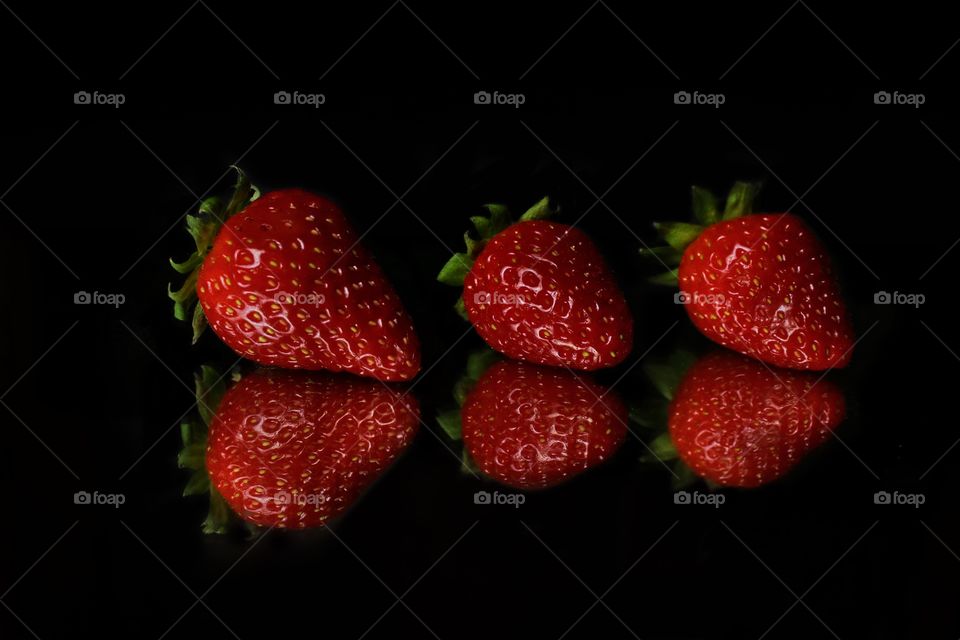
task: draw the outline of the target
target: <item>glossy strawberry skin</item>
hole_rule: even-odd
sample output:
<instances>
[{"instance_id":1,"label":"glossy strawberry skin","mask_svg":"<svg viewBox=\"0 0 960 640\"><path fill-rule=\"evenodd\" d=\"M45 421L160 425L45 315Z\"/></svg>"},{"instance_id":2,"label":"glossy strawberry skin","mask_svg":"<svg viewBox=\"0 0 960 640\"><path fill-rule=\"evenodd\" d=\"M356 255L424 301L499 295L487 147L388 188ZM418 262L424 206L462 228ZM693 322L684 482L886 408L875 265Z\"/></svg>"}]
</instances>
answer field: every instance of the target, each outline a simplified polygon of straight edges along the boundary
<instances>
[{"instance_id":1,"label":"glossy strawberry skin","mask_svg":"<svg viewBox=\"0 0 960 640\"><path fill-rule=\"evenodd\" d=\"M791 214L755 214L717 223L709 227L686 248L679 269L680 290L685 294L687 311L692 321L703 334L721 345L780 367L815 370L846 366L851 359L854 341L853 330L827 255L822 245L805 223Z\"/></svg>"},{"instance_id":2,"label":"glossy strawberry skin","mask_svg":"<svg viewBox=\"0 0 960 640\"><path fill-rule=\"evenodd\" d=\"M832 383L813 374L783 369L775 370L761 363L728 351L719 351L703 357L694 364L681 381L670 407L669 428L672 440L682 460L699 475L722 486L754 487L766 484L784 475L805 455L826 440L845 415L845 402L841 391Z\"/></svg>"},{"instance_id":3,"label":"glossy strawberry skin","mask_svg":"<svg viewBox=\"0 0 960 640\"><path fill-rule=\"evenodd\" d=\"M365 249L337 205L326 199L298 189L271 191L225 222L199 272L197 291L207 321L216 334L237 353L260 364L297 369L343 371L388 381L412 379L420 369L419 343L410 318L370 253Z\"/></svg>"},{"instance_id":4,"label":"glossy strawberry skin","mask_svg":"<svg viewBox=\"0 0 960 640\"><path fill-rule=\"evenodd\" d=\"M481 471L501 483L518 489L540 489L553 486L601 463L613 455L626 437L627 409L619 397L586 377L563 370L512 361L502 361L491 366L478 381L465 400L462 410L462 435L465 446Z\"/></svg>"},{"instance_id":5,"label":"glossy strawberry skin","mask_svg":"<svg viewBox=\"0 0 960 640\"><path fill-rule=\"evenodd\" d=\"M593 242L581 231L570 226L542 220L516 223L492 238L483 249L464 281L464 302L469 318L482 338L494 349L513 358L541 364L591 370L614 366L626 358L632 348L633 322L629 308L613 276Z\"/></svg>"},{"instance_id":6,"label":"glossy strawberry skin","mask_svg":"<svg viewBox=\"0 0 960 640\"><path fill-rule=\"evenodd\" d=\"M419 424L419 406L414 398L403 395L381 383L337 374L259 370L243 378L224 395L209 429L206 462L212 484L241 518L257 525L296 529L319 526L346 510L412 441Z\"/></svg>"}]
</instances>

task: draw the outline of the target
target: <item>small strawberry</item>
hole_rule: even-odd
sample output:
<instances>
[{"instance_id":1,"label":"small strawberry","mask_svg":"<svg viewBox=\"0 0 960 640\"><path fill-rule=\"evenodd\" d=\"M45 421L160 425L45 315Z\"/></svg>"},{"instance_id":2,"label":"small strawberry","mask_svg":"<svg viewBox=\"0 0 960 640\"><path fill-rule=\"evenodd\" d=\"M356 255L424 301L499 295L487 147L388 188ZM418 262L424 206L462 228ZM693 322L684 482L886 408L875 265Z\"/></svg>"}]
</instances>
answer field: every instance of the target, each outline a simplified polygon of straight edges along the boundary
<instances>
[{"instance_id":1,"label":"small strawberry","mask_svg":"<svg viewBox=\"0 0 960 640\"><path fill-rule=\"evenodd\" d=\"M505 360L491 365L466 392L461 411L456 416L440 415L440 422L451 436L462 436L466 451L476 466L484 473L500 483L520 489L540 489L553 486L603 462L615 453L626 437L628 412L620 398L587 377L564 370Z\"/></svg>"},{"instance_id":2,"label":"small strawberry","mask_svg":"<svg viewBox=\"0 0 960 640\"><path fill-rule=\"evenodd\" d=\"M721 486L754 487L766 484L783 476L809 452L824 442L845 416L845 402L842 393L833 383L809 373L781 369L776 371L763 364L728 351L717 351L700 358L687 371L675 392L669 410L669 433L676 451L684 462L698 475Z\"/></svg>"},{"instance_id":3,"label":"small strawberry","mask_svg":"<svg viewBox=\"0 0 960 640\"><path fill-rule=\"evenodd\" d=\"M471 218L480 239L465 234L467 252L453 255L438 276L439 281L455 286L463 286L463 296L456 306L492 348L510 357L540 364L590 370L614 366L624 360L632 349L633 327L632 315L612 274L593 242L581 231L571 226L544 220L552 213L548 199L544 198L513 224L504 205L486 205L491 216Z\"/></svg>"},{"instance_id":4,"label":"small strawberry","mask_svg":"<svg viewBox=\"0 0 960 640\"><path fill-rule=\"evenodd\" d=\"M243 520L256 525L298 529L318 526L346 510L410 443L419 425L419 409L416 400L377 382L347 376L262 369L246 376L227 390L211 418L206 439L205 465L210 485Z\"/></svg>"},{"instance_id":5,"label":"small strawberry","mask_svg":"<svg viewBox=\"0 0 960 640\"><path fill-rule=\"evenodd\" d=\"M419 342L410 318L371 254L363 246L338 206L328 199L297 189L278 190L261 196L241 172L233 200L222 210L216 197L203 202L199 216L188 218L188 227L196 240L197 250L185 263L173 265L179 272L190 274L182 290L170 293L178 317L185 320L195 295L200 299L194 315L194 342L207 323L226 344L239 354L261 364L294 369L344 371L383 380L410 380L420 369Z\"/></svg>"},{"instance_id":6,"label":"small strawberry","mask_svg":"<svg viewBox=\"0 0 960 640\"><path fill-rule=\"evenodd\" d=\"M694 186L694 211L699 224L667 223L656 226L670 246L648 252L680 267L666 275L681 287L676 301L683 303L692 322L704 335L719 344L780 367L821 371L849 364L855 339L852 326L825 248L803 220L791 214L748 214L757 186L748 183L736 183L728 199L726 211L720 216L714 196Z\"/></svg>"}]
</instances>

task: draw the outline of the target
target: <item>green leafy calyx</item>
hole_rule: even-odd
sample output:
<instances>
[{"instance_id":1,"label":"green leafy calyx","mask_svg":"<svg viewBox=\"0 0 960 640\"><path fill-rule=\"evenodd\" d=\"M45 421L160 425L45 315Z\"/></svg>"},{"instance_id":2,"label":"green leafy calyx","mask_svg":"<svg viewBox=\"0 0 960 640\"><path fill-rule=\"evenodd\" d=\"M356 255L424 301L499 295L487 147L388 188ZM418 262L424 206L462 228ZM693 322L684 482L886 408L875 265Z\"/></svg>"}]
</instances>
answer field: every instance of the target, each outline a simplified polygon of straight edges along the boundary
<instances>
[{"instance_id":1,"label":"green leafy calyx","mask_svg":"<svg viewBox=\"0 0 960 640\"><path fill-rule=\"evenodd\" d=\"M206 321L201 307L197 302L196 286L200 268L218 233L226 221L260 196L259 190L251 184L245 173L234 165L237 174L237 178L232 195L226 203L219 197L209 197L201 202L197 215L186 215L187 230L194 240L195 250L187 259L179 263L170 258L170 264L177 273L186 276L179 289L175 291L172 285L168 285L168 296L174 303L174 315L178 320L191 322L193 333L193 343L196 343L206 326Z\"/></svg>"},{"instance_id":2,"label":"green leafy calyx","mask_svg":"<svg viewBox=\"0 0 960 640\"><path fill-rule=\"evenodd\" d=\"M469 217L475 231L464 233L465 251L454 253L441 270L437 277L438 281L451 286L462 287L466 276L472 268L475 261L489 240L512 225L514 221L507 207L501 204L488 204L483 206L488 215L480 215ZM552 205L548 197L544 197L519 217L518 222L546 219L556 214L557 210ZM455 310L466 319L466 311L461 297L455 305Z\"/></svg>"},{"instance_id":3,"label":"green leafy calyx","mask_svg":"<svg viewBox=\"0 0 960 640\"><path fill-rule=\"evenodd\" d=\"M726 199L724 209L720 211L718 198L706 188L693 186L691 191L693 222L655 222L654 227L666 246L645 247L640 250L641 255L652 259L668 269L665 273L649 278L650 283L674 286L678 284L676 267L680 264L685 249L708 227L719 222L731 220L751 213L761 185L755 182L735 182Z\"/></svg>"}]
</instances>

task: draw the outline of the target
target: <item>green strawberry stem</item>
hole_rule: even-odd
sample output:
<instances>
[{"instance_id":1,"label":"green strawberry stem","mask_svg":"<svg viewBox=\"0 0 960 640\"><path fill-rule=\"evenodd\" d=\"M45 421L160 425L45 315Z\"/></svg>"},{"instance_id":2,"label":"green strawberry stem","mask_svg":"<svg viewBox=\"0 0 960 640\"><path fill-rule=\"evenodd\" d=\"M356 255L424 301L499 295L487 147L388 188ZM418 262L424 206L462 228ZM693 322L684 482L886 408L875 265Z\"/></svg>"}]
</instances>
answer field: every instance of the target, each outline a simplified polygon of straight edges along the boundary
<instances>
[{"instance_id":1,"label":"green strawberry stem","mask_svg":"<svg viewBox=\"0 0 960 640\"><path fill-rule=\"evenodd\" d=\"M475 261L489 240L515 223L507 207L501 204L488 204L483 206L489 214L488 216L470 216L477 238L468 231L463 235L467 251L455 253L443 267L437 277L438 281L451 286L462 288L466 276L472 268ZM544 197L525 212L517 222L546 219L556 214L557 210L552 207L548 197ZM467 320L465 307L461 296L453 307L460 316Z\"/></svg>"},{"instance_id":2,"label":"green strawberry stem","mask_svg":"<svg viewBox=\"0 0 960 640\"><path fill-rule=\"evenodd\" d=\"M760 188L760 183L739 181L735 183L728 194L723 212L718 211L718 198L708 190L697 186L692 187L692 200L693 222L655 222L654 227L666 245L651 248L645 247L639 250L642 256L655 259L658 263L671 267L668 271L648 279L652 284L672 286L678 286L677 266L681 263L684 250L708 227L718 222L731 220L751 213Z\"/></svg>"},{"instance_id":3,"label":"green strawberry stem","mask_svg":"<svg viewBox=\"0 0 960 640\"><path fill-rule=\"evenodd\" d=\"M178 455L178 466L192 471L183 491L183 497L207 494L209 498L209 512L202 525L203 532L209 534L225 534L233 523L233 515L223 498L210 482L205 460L206 454L208 429L226 388L222 375L214 367L203 365L199 373L194 376L197 405L197 415L191 417L181 424L181 435L183 447Z\"/></svg>"},{"instance_id":4,"label":"green strawberry stem","mask_svg":"<svg viewBox=\"0 0 960 640\"><path fill-rule=\"evenodd\" d=\"M184 261L179 263L170 258L170 263L174 270L186 277L180 288L174 292L172 285L168 285L168 296L174 303L174 315L178 320L185 321L190 319L193 332L192 342L195 344L206 327L206 321L201 307L197 302L196 286L200 268L216 237L224 223L231 217L243 209L260 195L259 190L251 184L245 173L239 167L233 166L238 174L233 193L226 205L216 196L205 199L201 204L196 215L186 215L187 229L194 241L195 251Z\"/></svg>"}]
</instances>

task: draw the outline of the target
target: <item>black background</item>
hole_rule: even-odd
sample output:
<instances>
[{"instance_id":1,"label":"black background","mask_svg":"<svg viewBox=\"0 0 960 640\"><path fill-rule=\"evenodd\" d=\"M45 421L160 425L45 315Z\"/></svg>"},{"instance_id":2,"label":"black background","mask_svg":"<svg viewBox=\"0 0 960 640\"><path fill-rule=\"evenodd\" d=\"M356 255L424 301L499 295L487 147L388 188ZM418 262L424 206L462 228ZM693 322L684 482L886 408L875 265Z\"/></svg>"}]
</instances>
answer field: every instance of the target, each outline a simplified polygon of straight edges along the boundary
<instances>
[{"instance_id":1,"label":"black background","mask_svg":"<svg viewBox=\"0 0 960 640\"><path fill-rule=\"evenodd\" d=\"M956 209L960 127L951 88L960 52L945 53L960 35L942 6L838 11L828 3L785 3L758 11L683 3L641 8L629 3L434 5L414 2L305 10L290 2L246 10L224 3L43 8L18 1L0 9L5 82L0 223L0 267L5 287L0 417L5 437L2 637L54 639L86 633L125 638L262 637L305 634L335 637L740 638L956 638L960 539L956 509L957 421L952 408L960 345L954 314L959 251L946 253L960 235ZM632 438L610 464L562 487L529 496L521 508L474 505L473 492L497 487L464 475L432 416L451 405L450 385L478 340L449 308L457 295L434 279L481 203L501 200L521 211L546 193L599 244L623 282L636 316L635 357L600 378L613 383L654 343L659 354L693 333L670 291L648 287L637 247L654 241L651 221L686 218L690 183L725 191L735 179L763 179L762 209L792 211L808 220L835 257L861 340L849 369L831 374L846 390L851 416L832 439L782 482L755 491L726 491L722 508L674 505L668 472L636 464L644 446ZM407 304L423 341L424 373L413 385L426 423L411 449L353 510L325 530L295 535L272 531L257 542L201 535L204 501L179 497L186 475L176 468L179 418L192 407L191 376L201 363L233 361L211 334L193 349L163 292L173 273L165 261L190 252L182 220L202 196L228 188L227 165L238 160L262 189L301 185L339 200ZM323 91L328 102L319 109L273 105L273 91ZM72 105L72 92L93 89L127 96L122 108ZM75 491L123 492L128 501L119 509L72 504ZM77 290L124 293L120 309L72 304ZM872 104L877 90L924 93L923 108ZM877 290L926 294L921 308L873 305ZM472 104L477 90L524 93L522 108ZM923 493L922 508L873 505L879 490ZM674 105L673 92L723 92L723 107ZM631 400L650 392L637 367L616 385Z\"/></svg>"}]
</instances>

